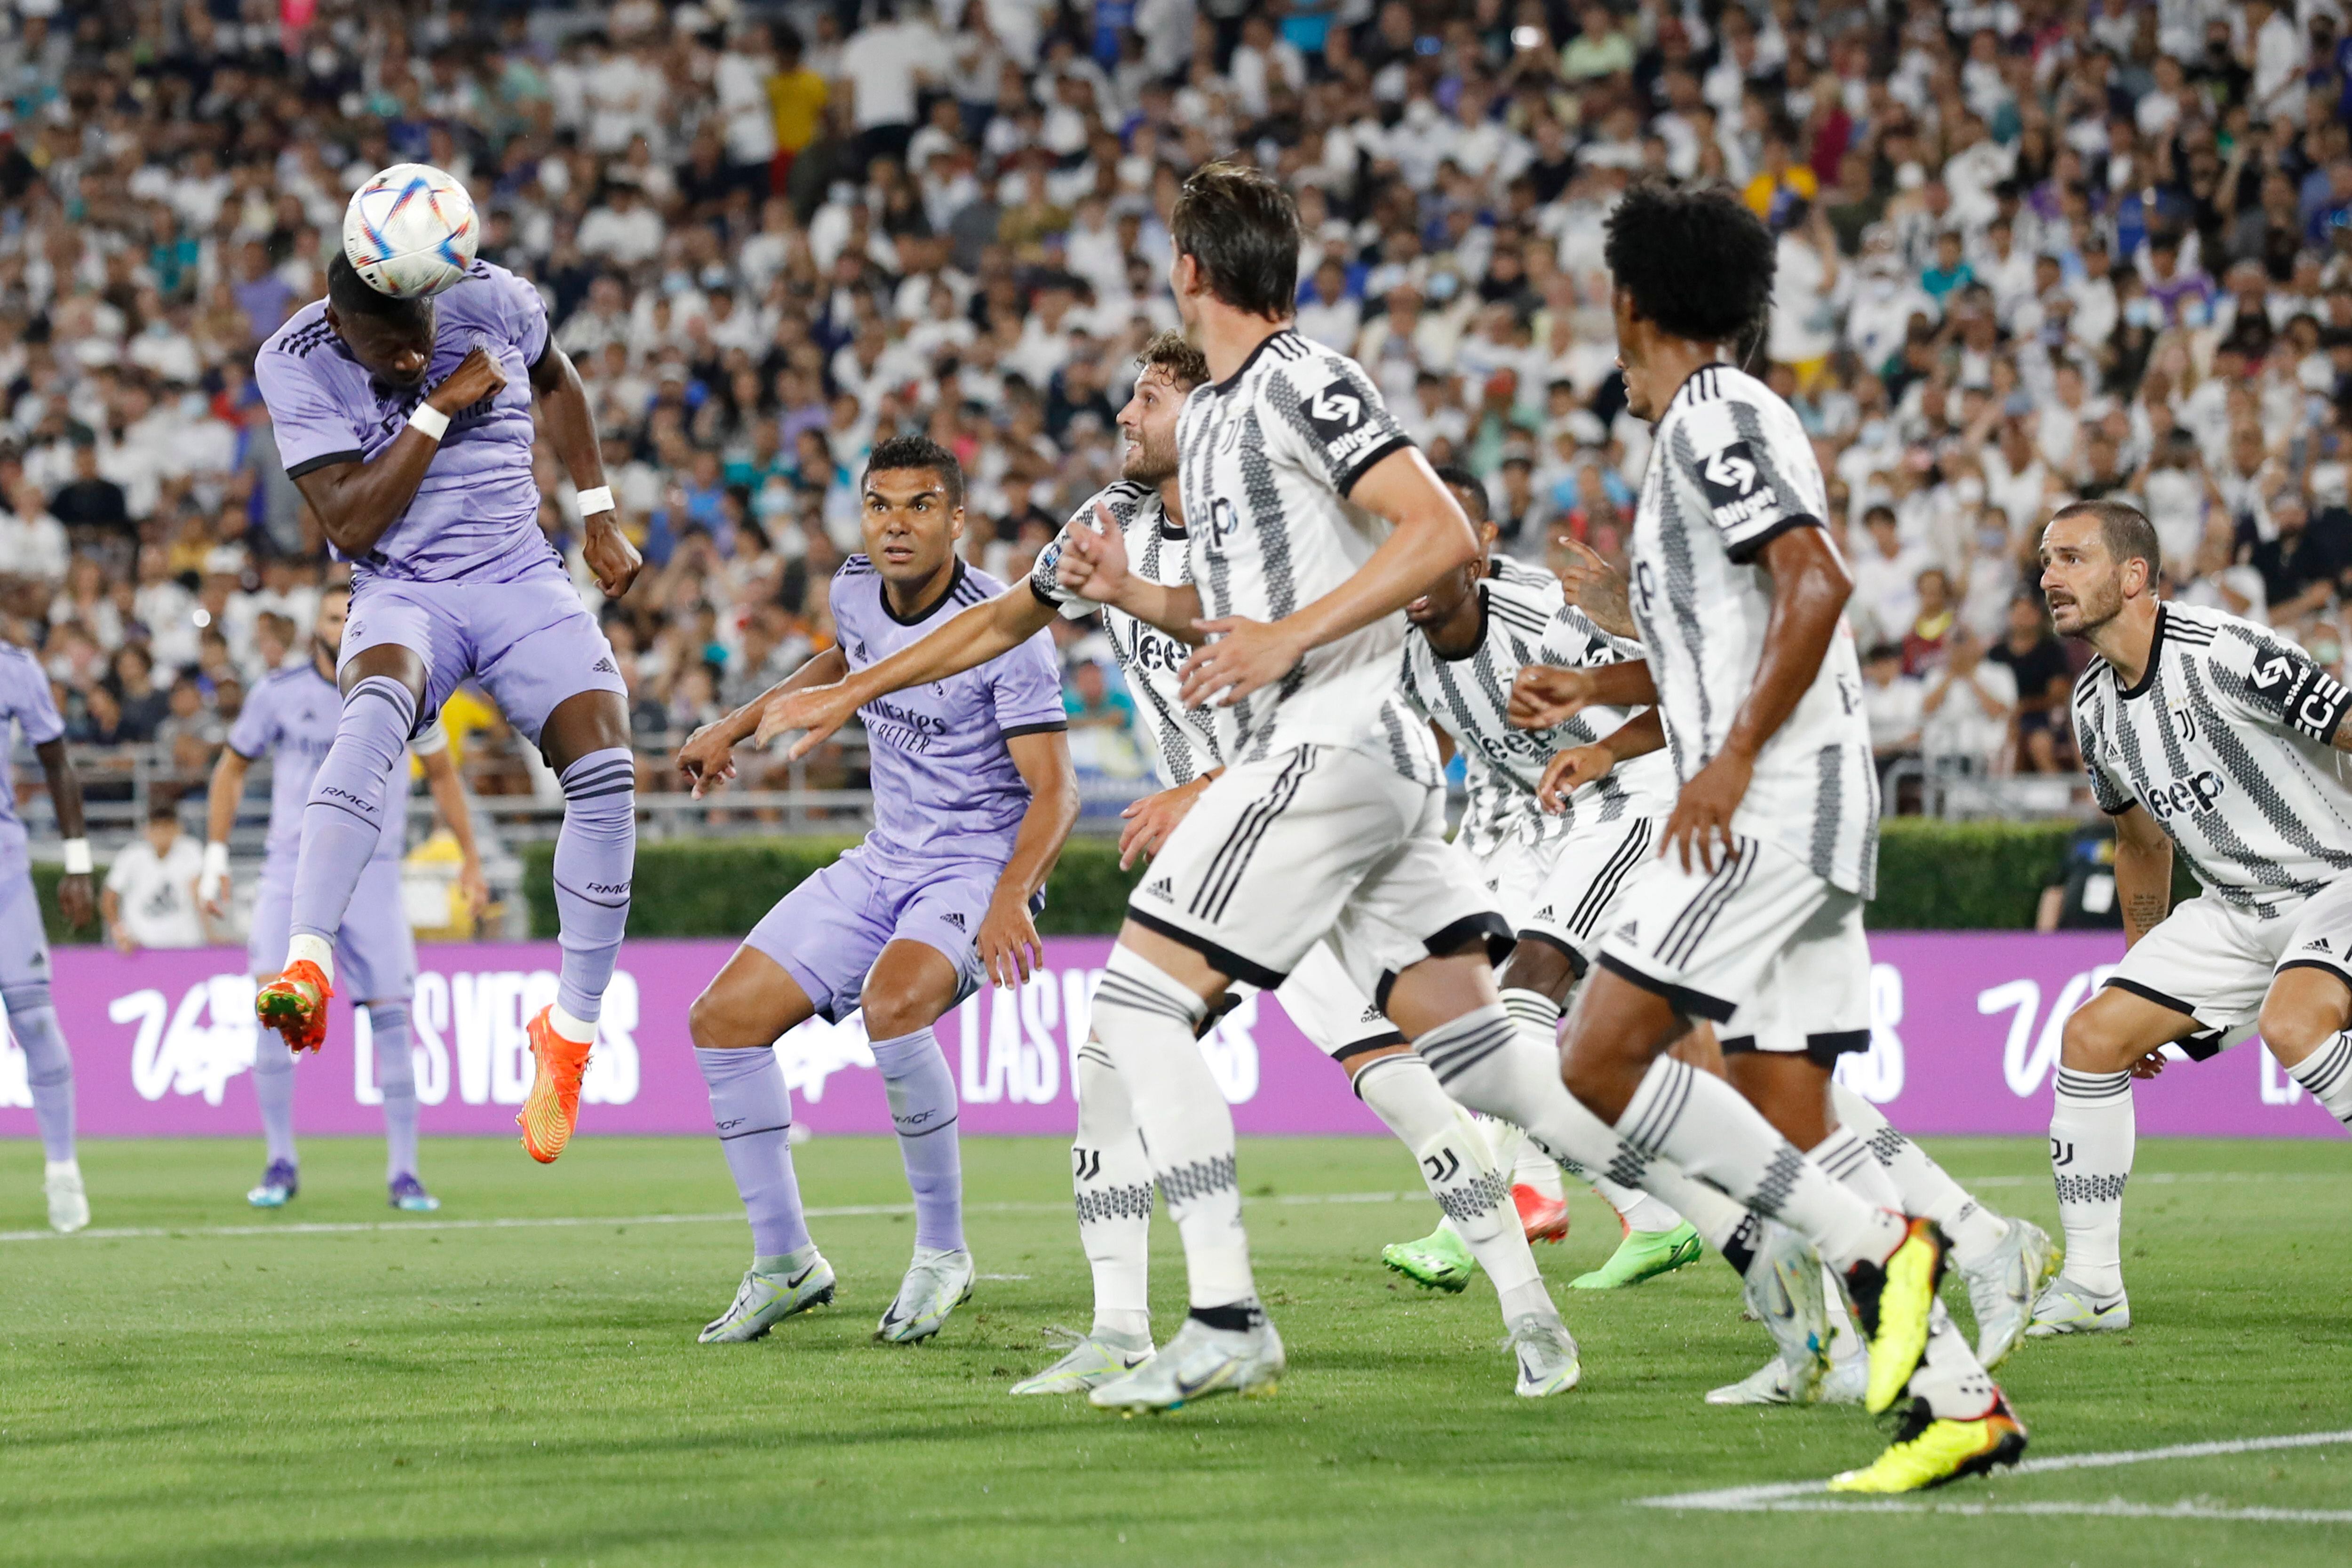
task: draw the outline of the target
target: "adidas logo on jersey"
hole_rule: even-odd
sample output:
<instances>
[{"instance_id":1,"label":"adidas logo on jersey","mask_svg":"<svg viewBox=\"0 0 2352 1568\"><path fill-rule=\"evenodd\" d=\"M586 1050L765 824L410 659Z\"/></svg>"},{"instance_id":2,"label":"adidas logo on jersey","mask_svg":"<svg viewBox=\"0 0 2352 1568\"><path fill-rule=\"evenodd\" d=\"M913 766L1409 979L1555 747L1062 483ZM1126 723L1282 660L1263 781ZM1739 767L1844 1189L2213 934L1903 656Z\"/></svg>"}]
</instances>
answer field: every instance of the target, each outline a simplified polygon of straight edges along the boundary
<instances>
[{"instance_id":1,"label":"adidas logo on jersey","mask_svg":"<svg viewBox=\"0 0 2352 1568\"><path fill-rule=\"evenodd\" d=\"M1169 879L1164 878L1152 883L1143 889L1143 896L1171 902L1173 899L1172 881Z\"/></svg>"},{"instance_id":2,"label":"adidas logo on jersey","mask_svg":"<svg viewBox=\"0 0 2352 1568\"><path fill-rule=\"evenodd\" d=\"M2330 943L2326 938L2319 937L2306 944L2306 951L2325 954L2333 954Z\"/></svg>"},{"instance_id":3,"label":"adidas logo on jersey","mask_svg":"<svg viewBox=\"0 0 2352 1568\"><path fill-rule=\"evenodd\" d=\"M609 656L601 657L592 667L592 673L617 674L617 668L614 659Z\"/></svg>"}]
</instances>

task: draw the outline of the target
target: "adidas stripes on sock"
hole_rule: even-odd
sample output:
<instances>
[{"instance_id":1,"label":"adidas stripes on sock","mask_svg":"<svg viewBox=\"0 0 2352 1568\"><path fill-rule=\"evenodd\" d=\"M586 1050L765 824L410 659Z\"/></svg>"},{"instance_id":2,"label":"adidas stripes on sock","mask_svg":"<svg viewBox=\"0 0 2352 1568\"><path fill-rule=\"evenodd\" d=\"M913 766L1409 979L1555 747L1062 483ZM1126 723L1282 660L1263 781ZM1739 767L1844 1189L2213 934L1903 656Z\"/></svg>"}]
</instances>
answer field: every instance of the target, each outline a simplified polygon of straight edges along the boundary
<instances>
[{"instance_id":1,"label":"adidas stripes on sock","mask_svg":"<svg viewBox=\"0 0 2352 1568\"><path fill-rule=\"evenodd\" d=\"M2120 1237L2124 1194L2136 1149L2136 1121L2131 1072L2093 1073L2062 1068L2058 1068L2050 1136L2054 1183L2065 1242L2064 1275L2068 1279L2103 1297L2122 1291Z\"/></svg>"},{"instance_id":2,"label":"adidas stripes on sock","mask_svg":"<svg viewBox=\"0 0 2352 1568\"><path fill-rule=\"evenodd\" d=\"M2340 1121L2352 1127L2352 1033L2339 1033L2301 1062L2285 1068L2290 1076Z\"/></svg>"},{"instance_id":3,"label":"adidas stripes on sock","mask_svg":"<svg viewBox=\"0 0 2352 1568\"><path fill-rule=\"evenodd\" d=\"M1832 1087L1832 1106L1839 1123L1856 1131L1891 1178L1905 1213L1932 1219L1946 1232L1956 1261L1968 1267L1990 1255L2008 1236L2008 1220L1977 1202L1914 1142L1890 1124L1874 1105L1853 1089L1833 1081Z\"/></svg>"}]
</instances>

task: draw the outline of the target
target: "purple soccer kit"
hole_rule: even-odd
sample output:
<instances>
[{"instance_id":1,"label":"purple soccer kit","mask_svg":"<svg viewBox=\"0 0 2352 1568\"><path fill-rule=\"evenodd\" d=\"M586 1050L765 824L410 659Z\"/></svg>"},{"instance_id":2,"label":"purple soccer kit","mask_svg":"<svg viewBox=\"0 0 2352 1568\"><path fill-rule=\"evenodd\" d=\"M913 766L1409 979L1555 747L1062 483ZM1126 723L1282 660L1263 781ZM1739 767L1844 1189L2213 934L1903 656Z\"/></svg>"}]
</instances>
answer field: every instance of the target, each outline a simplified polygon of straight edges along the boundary
<instances>
[{"instance_id":1,"label":"purple soccer kit","mask_svg":"<svg viewBox=\"0 0 2352 1568\"><path fill-rule=\"evenodd\" d=\"M960 977L959 1000L983 978L974 942L1033 796L1005 743L1023 735L1066 730L1058 670L1048 633L971 670L884 697L858 710L868 735L876 825L862 845L787 893L745 940L792 974L822 1017L835 1021L856 1007L866 976L892 941L916 941L946 955ZM756 1270L797 1267L810 1244L789 1154L790 1100L772 1051L698 1049L723 1147L752 1223ZM954 1082L929 1026L908 1035L870 1042L888 1097L917 1211L916 1254L963 1250ZM830 603L840 646L852 670L880 660L1003 587L958 562L950 588L920 614L902 619L890 609L879 572L862 555L850 557L833 580Z\"/></svg>"},{"instance_id":2,"label":"purple soccer kit","mask_svg":"<svg viewBox=\"0 0 2352 1568\"><path fill-rule=\"evenodd\" d=\"M539 526L540 493L533 477L530 369L551 350L544 305L534 288L502 268L478 261L460 283L435 299L435 343L427 376L415 389L383 387L347 350L318 301L297 312L260 350L255 369L289 475L378 458L405 429L410 416L476 347L491 355L507 381L502 390L454 415L410 506L353 566L353 594L340 666L377 646L396 645L416 653L426 671L422 704L393 679L362 678L346 691L334 742L305 803L289 929L296 939L333 940L386 818L384 784L403 748L465 678L478 679L518 730L535 743L553 709L582 691L626 693L609 645ZM626 921L635 836L633 754L616 746L575 758L561 775L568 806L552 868L563 951L556 1019L596 1020Z\"/></svg>"},{"instance_id":3,"label":"purple soccer kit","mask_svg":"<svg viewBox=\"0 0 2352 1568\"><path fill-rule=\"evenodd\" d=\"M26 1055L28 1083L47 1160L59 1163L75 1158L72 1063L51 1003L50 960L37 895L30 873L26 830L16 812L13 778L0 794L0 1004L5 1004L8 1028ZM0 741L4 741L6 721L13 717L27 745L37 746L60 739L65 730L45 671L29 651L0 643Z\"/></svg>"}]
</instances>

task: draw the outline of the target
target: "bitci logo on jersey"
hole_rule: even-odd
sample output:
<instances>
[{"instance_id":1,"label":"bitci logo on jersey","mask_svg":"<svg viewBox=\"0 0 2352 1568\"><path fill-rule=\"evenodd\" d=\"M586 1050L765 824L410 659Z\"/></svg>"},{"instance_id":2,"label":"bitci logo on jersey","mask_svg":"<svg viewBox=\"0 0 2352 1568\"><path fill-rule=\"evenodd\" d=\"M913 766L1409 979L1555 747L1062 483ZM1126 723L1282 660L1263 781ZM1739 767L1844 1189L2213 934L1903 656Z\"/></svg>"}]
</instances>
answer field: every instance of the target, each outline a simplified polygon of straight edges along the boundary
<instances>
[{"instance_id":1,"label":"bitci logo on jersey","mask_svg":"<svg viewBox=\"0 0 2352 1568\"><path fill-rule=\"evenodd\" d=\"M1759 485L1760 471L1749 444L1743 440L1733 442L1710 456L1701 467L1700 480L1717 524L1733 529L1766 512L1774 503L1773 487Z\"/></svg>"}]
</instances>

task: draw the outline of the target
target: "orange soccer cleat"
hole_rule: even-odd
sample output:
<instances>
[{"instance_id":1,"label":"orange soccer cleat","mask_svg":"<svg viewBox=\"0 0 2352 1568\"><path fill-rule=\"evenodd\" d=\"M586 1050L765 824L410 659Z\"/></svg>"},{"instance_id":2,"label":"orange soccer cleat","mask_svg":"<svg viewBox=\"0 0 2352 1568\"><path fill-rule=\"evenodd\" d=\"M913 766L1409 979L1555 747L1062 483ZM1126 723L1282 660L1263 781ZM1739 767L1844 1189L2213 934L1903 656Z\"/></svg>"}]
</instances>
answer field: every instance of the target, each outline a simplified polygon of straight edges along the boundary
<instances>
[{"instance_id":1,"label":"orange soccer cleat","mask_svg":"<svg viewBox=\"0 0 2352 1568\"><path fill-rule=\"evenodd\" d=\"M316 1051L322 1047L327 1028L327 1004L335 993L331 984L318 965L308 959L292 961L279 976L260 987L256 995L255 1013L261 1025L278 1033L292 1052Z\"/></svg>"},{"instance_id":2,"label":"orange soccer cleat","mask_svg":"<svg viewBox=\"0 0 2352 1568\"><path fill-rule=\"evenodd\" d=\"M523 1148L535 1161L550 1164L561 1156L576 1127L583 1073L589 1060L590 1044L571 1042L552 1030L550 1007L543 1007L528 1024L528 1039L535 1065L534 1080L525 1105L517 1117Z\"/></svg>"},{"instance_id":3,"label":"orange soccer cleat","mask_svg":"<svg viewBox=\"0 0 2352 1568\"><path fill-rule=\"evenodd\" d=\"M1564 1200L1549 1198L1530 1184L1519 1184L1513 1186L1512 1197L1528 1243L1557 1243L1564 1239L1570 1232L1570 1215Z\"/></svg>"}]
</instances>

